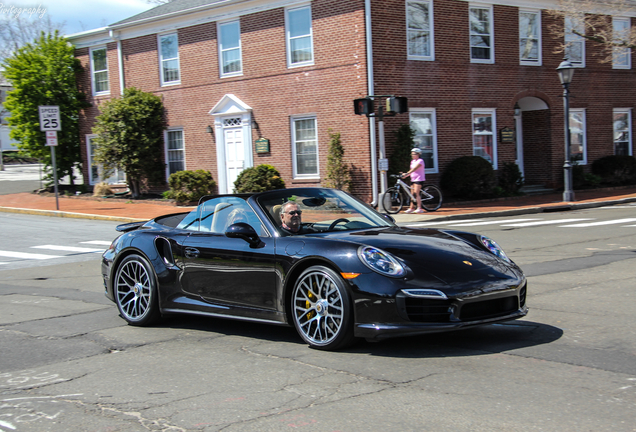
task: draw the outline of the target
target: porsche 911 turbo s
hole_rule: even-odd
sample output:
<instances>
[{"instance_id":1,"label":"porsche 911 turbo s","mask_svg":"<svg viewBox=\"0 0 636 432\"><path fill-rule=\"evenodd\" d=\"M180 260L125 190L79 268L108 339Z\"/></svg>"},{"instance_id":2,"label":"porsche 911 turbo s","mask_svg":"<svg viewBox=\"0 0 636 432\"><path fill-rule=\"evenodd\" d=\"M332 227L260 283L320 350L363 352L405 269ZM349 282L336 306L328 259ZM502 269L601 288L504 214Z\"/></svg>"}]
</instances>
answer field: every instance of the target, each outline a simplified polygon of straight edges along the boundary
<instances>
[{"instance_id":1,"label":"porsche 911 turbo s","mask_svg":"<svg viewBox=\"0 0 636 432\"><path fill-rule=\"evenodd\" d=\"M122 318L132 325L145 326L155 322L163 315L180 313L229 318L262 323L294 326L302 339L313 348L334 350L348 346L358 338L372 340L445 331L516 319L526 315L526 279L522 271L493 240L477 234L447 229L415 229L399 227L390 216L381 214L354 197L340 190L321 188L296 188L249 194L205 196L193 211L163 216L146 222L124 224L117 227L122 233L102 256L102 270L106 296L116 304Z\"/></svg>"}]
</instances>

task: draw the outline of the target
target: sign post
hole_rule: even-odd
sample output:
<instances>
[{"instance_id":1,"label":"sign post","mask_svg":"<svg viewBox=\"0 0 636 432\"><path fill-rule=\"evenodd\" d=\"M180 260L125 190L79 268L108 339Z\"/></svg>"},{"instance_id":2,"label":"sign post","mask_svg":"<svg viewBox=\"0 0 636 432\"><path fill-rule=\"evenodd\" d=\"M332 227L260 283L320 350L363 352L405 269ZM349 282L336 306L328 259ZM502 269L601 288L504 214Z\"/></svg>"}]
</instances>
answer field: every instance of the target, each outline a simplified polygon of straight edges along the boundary
<instances>
[{"instance_id":1,"label":"sign post","mask_svg":"<svg viewBox=\"0 0 636 432\"><path fill-rule=\"evenodd\" d=\"M61 127L59 107L57 106L39 106L40 130L46 133L46 145L50 147L53 168L54 180L54 189L56 201L56 209L59 210L58 186L58 182L56 164L55 148L57 145L57 131L61 131Z\"/></svg>"}]
</instances>

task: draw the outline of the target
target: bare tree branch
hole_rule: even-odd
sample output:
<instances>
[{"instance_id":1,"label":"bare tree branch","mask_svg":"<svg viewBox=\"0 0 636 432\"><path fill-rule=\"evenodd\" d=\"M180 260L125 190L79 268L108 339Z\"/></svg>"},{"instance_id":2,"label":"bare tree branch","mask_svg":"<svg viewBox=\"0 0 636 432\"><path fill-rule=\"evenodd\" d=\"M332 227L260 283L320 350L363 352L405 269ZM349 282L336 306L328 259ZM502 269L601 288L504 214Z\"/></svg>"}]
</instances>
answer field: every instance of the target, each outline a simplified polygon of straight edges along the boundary
<instances>
[{"instance_id":1,"label":"bare tree branch","mask_svg":"<svg viewBox=\"0 0 636 432\"><path fill-rule=\"evenodd\" d=\"M612 62L618 51L628 48L636 48L636 27L630 21L626 28L620 31L614 28L612 17L628 18L636 15L636 0L559 0L557 9L549 10L548 14L557 19L554 24L549 25L549 30L553 37L560 41L554 51L556 53L563 53L567 51L569 44L566 40L567 34L573 34L601 45L600 63ZM566 28L565 22L573 23L570 28Z\"/></svg>"},{"instance_id":2,"label":"bare tree branch","mask_svg":"<svg viewBox=\"0 0 636 432\"><path fill-rule=\"evenodd\" d=\"M0 63L19 48L37 39L43 30L46 33L54 33L56 29L63 33L64 23L54 23L46 13L46 9L41 9L34 11L35 8L27 8L16 6L9 4L2 4L0 10Z\"/></svg>"}]
</instances>

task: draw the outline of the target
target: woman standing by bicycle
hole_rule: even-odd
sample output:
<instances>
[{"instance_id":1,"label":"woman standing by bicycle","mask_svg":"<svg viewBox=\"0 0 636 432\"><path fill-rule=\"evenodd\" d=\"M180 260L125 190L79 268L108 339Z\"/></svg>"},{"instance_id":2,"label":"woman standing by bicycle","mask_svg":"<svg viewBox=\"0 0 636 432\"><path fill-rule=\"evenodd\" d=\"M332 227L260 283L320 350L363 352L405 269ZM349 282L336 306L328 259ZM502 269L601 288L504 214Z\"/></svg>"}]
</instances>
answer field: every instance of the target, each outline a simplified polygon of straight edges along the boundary
<instances>
[{"instance_id":1,"label":"woman standing by bicycle","mask_svg":"<svg viewBox=\"0 0 636 432\"><path fill-rule=\"evenodd\" d=\"M411 151L412 160L410 164L410 170L402 175L402 179L410 175L411 181L411 193L416 197L417 203L417 209L414 208L414 203L411 199L410 208L405 211L405 213L424 213L421 201L420 191L425 180L425 165L423 159L421 159L421 150L418 148L413 148Z\"/></svg>"}]
</instances>

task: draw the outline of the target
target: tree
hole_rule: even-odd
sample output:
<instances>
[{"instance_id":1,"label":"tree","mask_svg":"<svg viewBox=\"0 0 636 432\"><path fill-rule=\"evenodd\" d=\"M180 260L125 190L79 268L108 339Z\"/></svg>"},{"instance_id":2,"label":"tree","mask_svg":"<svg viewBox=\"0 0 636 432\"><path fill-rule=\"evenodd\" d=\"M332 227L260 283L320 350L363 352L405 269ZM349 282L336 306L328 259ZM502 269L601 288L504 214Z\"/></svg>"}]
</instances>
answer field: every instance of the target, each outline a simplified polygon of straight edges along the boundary
<instances>
[{"instance_id":1,"label":"tree","mask_svg":"<svg viewBox=\"0 0 636 432\"><path fill-rule=\"evenodd\" d=\"M394 136L395 140L393 150L390 157L388 174L397 174L401 172L405 172L410 169L411 155L411 151L415 146L414 139L416 132L409 124L404 124L399 127Z\"/></svg>"},{"instance_id":2,"label":"tree","mask_svg":"<svg viewBox=\"0 0 636 432\"><path fill-rule=\"evenodd\" d=\"M54 34L41 33L40 37L32 43L27 44L16 51L4 61L5 70L4 74L14 89L8 92L4 107L10 112L9 125L13 127L9 135L17 141L19 150L25 151L33 157L42 160L47 167L52 166L51 153L47 146L44 132L40 131L38 106L45 105L59 106L62 131L58 131L58 145L56 150L57 174L58 178L69 176L74 185L73 168L81 164L79 129L78 119L80 110L91 105L86 102L85 95L77 90L76 75L82 72L80 61L74 57L74 47L56 31Z\"/></svg>"},{"instance_id":3,"label":"tree","mask_svg":"<svg viewBox=\"0 0 636 432\"><path fill-rule=\"evenodd\" d=\"M139 198L144 181L151 183L161 183L165 181L165 166L161 157L163 150L163 130L165 129L164 110L161 98L151 93L147 93L133 87L125 89L122 97L105 102L101 107L101 113L97 118L93 133L97 135L92 141L96 146L94 152L94 161L103 165L105 178L117 168L125 172L128 184L134 198Z\"/></svg>"},{"instance_id":4,"label":"tree","mask_svg":"<svg viewBox=\"0 0 636 432\"><path fill-rule=\"evenodd\" d=\"M13 6L4 4L3 7L3 13L0 17L0 61L9 57L21 47L35 40L40 36L41 32L48 34L53 34L56 30L63 31L64 24L52 22L49 15L46 15L46 9L40 7L34 8L26 8Z\"/></svg>"},{"instance_id":5,"label":"tree","mask_svg":"<svg viewBox=\"0 0 636 432\"><path fill-rule=\"evenodd\" d=\"M341 136L340 132L333 132L329 128L329 133L330 141L329 145L327 167L326 186L347 191L349 191L351 186L351 177L349 165L345 163L343 159L344 155L344 148L341 143Z\"/></svg>"},{"instance_id":6,"label":"tree","mask_svg":"<svg viewBox=\"0 0 636 432\"><path fill-rule=\"evenodd\" d=\"M601 45L602 51L600 62L605 63L612 62L617 54L623 50L636 48L636 28L629 19L623 28L618 28L613 25L612 17L632 17L636 11L636 1L632 0L559 0L557 8L547 12L552 16L557 18L557 22L549 27L551 34L557 39L561 40L554 53L566 53L570 44L564 40L567 32L597 43ZM569 26L563 25L566 21L572 24Z\"/></svg>"}]
</instances>

